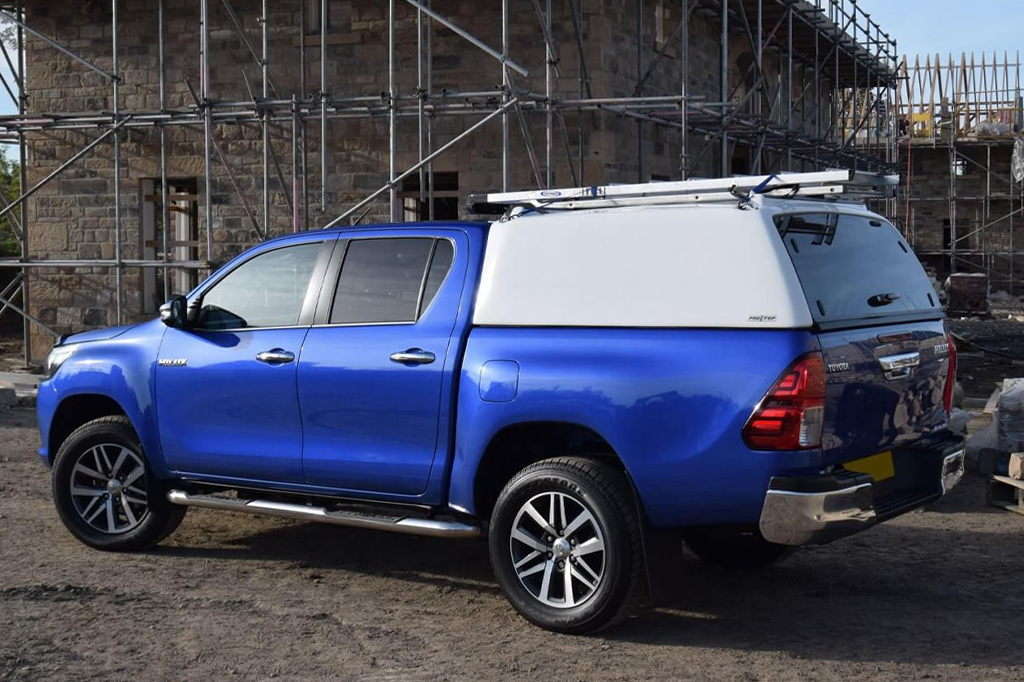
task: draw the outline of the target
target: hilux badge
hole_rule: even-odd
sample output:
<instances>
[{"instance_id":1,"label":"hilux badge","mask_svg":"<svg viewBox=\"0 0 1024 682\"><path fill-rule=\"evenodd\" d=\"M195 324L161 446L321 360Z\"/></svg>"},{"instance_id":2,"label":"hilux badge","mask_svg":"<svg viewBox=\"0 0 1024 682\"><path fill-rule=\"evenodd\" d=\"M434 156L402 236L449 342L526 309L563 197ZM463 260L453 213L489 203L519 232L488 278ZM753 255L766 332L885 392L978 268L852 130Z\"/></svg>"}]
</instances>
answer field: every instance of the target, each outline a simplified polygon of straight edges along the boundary
<instances>
[{"instance_id":1,"label":"hilux badge","mask_svg":"<svg viewBox=\"0 0 1024 682\"><path fill-rule=\"evenodd\" d=\"M182 367L187 366L187 362L188 362L186 358L162 358L158 360L158 366L173 367Z\"/></svg>"}]
</instances>

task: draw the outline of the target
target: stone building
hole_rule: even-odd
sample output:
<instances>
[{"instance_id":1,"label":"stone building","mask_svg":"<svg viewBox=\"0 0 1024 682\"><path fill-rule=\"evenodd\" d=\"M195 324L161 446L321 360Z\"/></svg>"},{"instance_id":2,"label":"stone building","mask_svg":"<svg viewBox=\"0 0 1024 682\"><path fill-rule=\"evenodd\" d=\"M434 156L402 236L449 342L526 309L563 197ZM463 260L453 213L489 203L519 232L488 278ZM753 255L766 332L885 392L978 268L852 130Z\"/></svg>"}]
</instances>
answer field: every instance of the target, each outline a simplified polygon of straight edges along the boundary
<instances>
[{"instance_id":1,"label":"stone building","mask_svg":"<svg viewBox=\"0 0 1024 682\"><path fill-rule=\"evenodd\" d=\"M464 219L467 194L509 188L645 181L847 166L882 170L891 156L891 122L884 103L893 87L895 44L848 0L508 0L508 58L530 69L527 76L510 69L512 87L502 90L502 63L405 0L395 0L392 25L386 0L326 0L326 20L321 27L321 0L208 0L209 98L203 101L202 0L124 0L108 2L37 0L25 8L25 115L0 122L0 133L24 135L28 186L36 185L119 120L123 126L44 185L26 203L28 310L57 333L151 317L167 293L186 292L221 263L265 236L321 227L388 181L391 147L389 103L395 104L395 173L417 164L422 149L437 149L499 106L514 88L522 106L507 111L508 155L503 154L504 125L497 116L432 163L433 206L421 200L420 174L414 173L395 187L398 219ZM502 1L433 0L433 10L500 54L502 43ZM328 107L325 178L321 174L321 36ZM53 337L32 325L29 355L44 357ZM166 241L161 200L161 135L170 195ZM269 97L264 101L261 65L264 3ZM211 118L210 193L206 192L207 158L203 126L206 112ZM388 219L387 192L362 220ZM389 29L394 26L394 89L389 97ZM261 115L269 119L270 164L265 164ZM120 137L120 192L115 191L114 137ZM543 26L548 6L553 54L550 60ZM95 67L73 58L34 32L46 36ZM153 267L165 259L190 267ZM116 104L110 72L119 75ZM264 215L264 165L269 212ZM60 261L60 267L40 267L42 260Z\"/></svg>"}]
</instances>

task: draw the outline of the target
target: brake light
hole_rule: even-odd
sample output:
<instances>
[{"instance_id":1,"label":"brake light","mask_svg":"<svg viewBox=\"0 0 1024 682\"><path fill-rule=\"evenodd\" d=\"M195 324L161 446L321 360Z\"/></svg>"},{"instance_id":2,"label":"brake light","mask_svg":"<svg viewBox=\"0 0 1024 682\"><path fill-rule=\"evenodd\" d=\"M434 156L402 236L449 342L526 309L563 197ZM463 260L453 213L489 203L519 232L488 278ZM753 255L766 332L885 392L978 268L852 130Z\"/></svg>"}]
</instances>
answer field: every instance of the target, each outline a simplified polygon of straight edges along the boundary
<instances>
[{"instance_id":1,"label":"brake light","mask_svg":"<svg viewBox=\"0 0 1024 682\"><path fill-rule=\"evenodd\" d=\"M956 379L957 359L957 353L955 343L952 335L947 335L948 355L948 363L946 381L943 393L943 401L944 407L947 413L951 412Z\"/></svg>"},{"instance_id":2,"label":"brake light","mask_svg":"<svg viewBox=\"0 0 1024 682\"><path fill-rule=\"evenodd\" d=\"M751 415L743 429L743 438L748 447L755 450L800 450L820 447L824 420L826 377L825 365L820 353L809 353L800 357L782 374Z\"/></svg>"}]
</instances>

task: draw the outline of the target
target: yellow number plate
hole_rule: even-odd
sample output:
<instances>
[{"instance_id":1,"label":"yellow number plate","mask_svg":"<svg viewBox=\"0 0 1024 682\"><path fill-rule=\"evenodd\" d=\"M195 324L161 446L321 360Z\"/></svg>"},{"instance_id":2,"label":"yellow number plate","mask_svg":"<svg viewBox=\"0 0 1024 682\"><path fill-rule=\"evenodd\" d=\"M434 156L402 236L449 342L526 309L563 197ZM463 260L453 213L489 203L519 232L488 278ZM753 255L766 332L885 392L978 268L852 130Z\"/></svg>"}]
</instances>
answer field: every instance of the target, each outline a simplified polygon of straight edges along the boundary
<instances>
[{"instance_id":1,"label":"yellow number plate","mask_svg":"<svg viewBox=\"0 0 1024 682\"><path fill-rule=\"evenodd\" d=\"M850 462L845 463L843 466L848 470L856 472L868 474L877 482L892 478L895 474L892 453L888 451Z\"/></svg>"}]
</instances>

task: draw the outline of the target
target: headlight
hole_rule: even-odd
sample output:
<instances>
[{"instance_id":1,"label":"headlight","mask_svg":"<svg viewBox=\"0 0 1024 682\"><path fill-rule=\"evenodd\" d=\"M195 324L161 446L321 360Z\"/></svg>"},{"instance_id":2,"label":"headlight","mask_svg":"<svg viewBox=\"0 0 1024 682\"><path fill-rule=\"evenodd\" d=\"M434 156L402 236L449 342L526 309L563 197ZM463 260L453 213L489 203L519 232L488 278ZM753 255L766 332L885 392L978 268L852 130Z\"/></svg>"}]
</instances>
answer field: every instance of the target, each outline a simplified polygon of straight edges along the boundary
<instances>
[{"instance_id":1,"label":"headlight","mask_svg":"<svg viewBox=\"0 0 1024 682\"><path fill-rule=\"evenodd\" d=\"M72 345L68 346L58 346L53 349L47 359L46 367L48 376L52 377L66 360L73 354L77 346Z\"/></svg>"}]
</instances>

